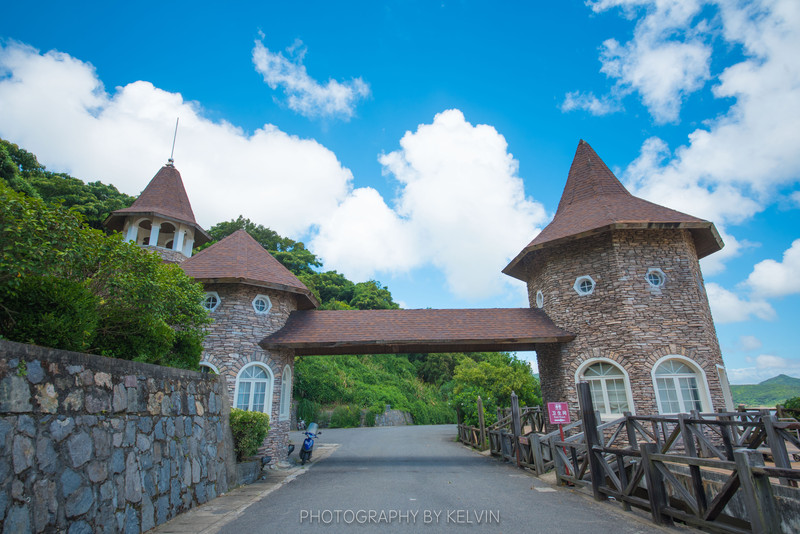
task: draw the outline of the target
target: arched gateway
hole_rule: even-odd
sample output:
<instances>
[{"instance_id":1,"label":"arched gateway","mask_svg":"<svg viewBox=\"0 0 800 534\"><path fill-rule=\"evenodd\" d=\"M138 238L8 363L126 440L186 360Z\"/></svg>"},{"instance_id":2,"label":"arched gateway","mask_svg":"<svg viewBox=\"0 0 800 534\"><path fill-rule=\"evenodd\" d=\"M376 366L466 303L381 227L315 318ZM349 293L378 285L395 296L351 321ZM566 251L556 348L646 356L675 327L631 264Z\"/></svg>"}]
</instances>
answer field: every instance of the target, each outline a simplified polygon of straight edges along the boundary
<instances>
[{"instance_id":1,"label":"arched gateway","mask_svg":"<svg viewBox=\"0 0 800 534\"><path fill-rule=\"evenodd\" d=\"M272 423L266 447L276 462L286 458L294 356L301 355L474 351L537 351L544 401L566 401L577 410L576 381L587 380L603 417L614 417L627 410L636 413L671 413L690 410L708 411L725 408L725 398L730 399L721 356L698 261L724 246L712 223L631 196L586 142L580 141L555 218L502 272L527 283L531 308L509 309L323 311L309 289L244 231L238 231L191 258L191 239L208 235L186 213L192 214L178 171L168 164L169 188L165 188L159 172L140 197L148 200L147 210L133 207L113 213L108 221L127 230L126 237L141 243L133 229L143 214L159 222L173 218L173 227L185 233L166 255L207 288L206 306L214 319L204 346L203 363L226 377L233 406L268 412ZM174 194L185 198L184 216L175 218ZM147 193L156 183L159 195Z\"/></svg>"}]
</instances>

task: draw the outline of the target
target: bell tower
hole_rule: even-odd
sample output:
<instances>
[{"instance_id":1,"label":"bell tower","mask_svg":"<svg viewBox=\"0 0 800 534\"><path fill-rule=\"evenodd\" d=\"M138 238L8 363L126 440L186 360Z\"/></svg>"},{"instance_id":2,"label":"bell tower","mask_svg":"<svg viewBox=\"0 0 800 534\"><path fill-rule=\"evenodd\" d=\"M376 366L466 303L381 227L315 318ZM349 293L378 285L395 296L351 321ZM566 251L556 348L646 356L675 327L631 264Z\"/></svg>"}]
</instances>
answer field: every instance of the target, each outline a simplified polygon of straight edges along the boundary
<instances>
[{"instance_id":1,"label":"bell tower","mask_svg":"<svg viewBox=\"0 0 800 534\"><path fill-rule=\"evenodd\" d=\"M557 211L552 221L502 272L527 282L530 306L543 309L557 326L577 335L573 341L536 347L544 402L566 401L577 411L576 383L584 379L590 383L594 404L604 419L616 418L626 411L643 414L715 411L724 408L732 408L727 380L698 260L721 249L724 244L712 223L632 196L585 141L580 140Z\"/></svg>"},{"instance_id":2,"label":"bell tower","mask_svg":"<svg viewBox=\"0 0 800 534\"><path fill-rule=\"evenodd\" d=\"M108 228L122 232L125 240L159 253L166 262L179 263L191 257L194 247L209 242L212 237L197 224L180 174L170 159L152 179L137 199L130 207L114 211L104 223Z\"/></svg>"}]
</instances>

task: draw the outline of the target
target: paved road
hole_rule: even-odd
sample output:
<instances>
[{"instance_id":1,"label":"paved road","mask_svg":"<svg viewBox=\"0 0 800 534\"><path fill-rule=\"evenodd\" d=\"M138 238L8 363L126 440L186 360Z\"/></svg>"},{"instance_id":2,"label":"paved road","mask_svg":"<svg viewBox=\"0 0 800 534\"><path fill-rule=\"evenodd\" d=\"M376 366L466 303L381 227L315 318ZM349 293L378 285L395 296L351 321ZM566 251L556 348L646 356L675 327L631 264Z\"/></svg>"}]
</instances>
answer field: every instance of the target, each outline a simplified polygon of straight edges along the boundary
<instances>
[{"instance_id":1,"label":"paved road","mask_svg":"<svg viewBox=\"0 0 800 534\"><path fill-rule=\"evenodd\" d=\"M596 502L569 489L556 489L511 465L478 454L455 442L456 430L454 425L324 430L319 442L341 444L332 454L316 463L304 474L249 507L240 517L224 526L220 532L231 534L324 532L329 534L359 532L410 532L573 533L595 533L612 532L616 534L660 531L654 525L621 510L616 505ZM300 436L293 435L296 444Z\"/></svg>"}]
</instances>

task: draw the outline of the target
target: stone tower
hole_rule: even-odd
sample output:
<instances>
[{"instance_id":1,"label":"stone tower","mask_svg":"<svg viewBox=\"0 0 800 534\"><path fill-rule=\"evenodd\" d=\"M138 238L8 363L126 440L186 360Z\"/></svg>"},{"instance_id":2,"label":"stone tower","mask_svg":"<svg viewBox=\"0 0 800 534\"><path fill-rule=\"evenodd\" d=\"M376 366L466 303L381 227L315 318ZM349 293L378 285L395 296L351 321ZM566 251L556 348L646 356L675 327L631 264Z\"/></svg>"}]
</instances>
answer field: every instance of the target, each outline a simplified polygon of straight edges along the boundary
<instances>
[{"instance_id":1,"label":"stone tower","mask_svg":"<svg viewBox=\"0 0 800 534\"><path fill-rule=\"evenodd\" d=\"M732 407L727 380L698 260L722 248L723 243L712 223L646 201L630 194L586 142L580 140L554 220L502 271L527 283L530 305L543 309L556 325L576 335L569 343L537 346L537 352L544 402L569 401L574 419L577 415L576 381L589 380L594 403L604 419L616 417L624 411L643 414L713 411Z\"/></svg>"},{"instance_id":2,"label":"stone tower","mask_svg":"<svg viewBox=\"0 0 800 534\"><path fill-rule=\"evenodd\" d=\"M265 350L257 342L284 327L291 311L314 309L319 305L309 289L244 230L239 230L183 262L180 266L187 274L203 284L207 295L204 304L214 322L208 328L201 365L225 377L233 407L270 414L270 429L265 445L265 453L273 457L273 462L285 460L287 456L294 360L294 353L290 350L275 349Z\"/></svg>"},{"instance_id":3,"label":"stone tower","mask_svg":"<svg viewBox=\"0 0 800 534\"><path fill-rule=\"evenodd\" d=\"M114 211L106 220L104 224L110 229L122 232L125 240L138 244L160 254L165 261L179 263L192 256L193 247L209 242L211 238L197 223L179 172L170 160L156 174L134 203L130 207Z\"/></svg>"}]
</instances>

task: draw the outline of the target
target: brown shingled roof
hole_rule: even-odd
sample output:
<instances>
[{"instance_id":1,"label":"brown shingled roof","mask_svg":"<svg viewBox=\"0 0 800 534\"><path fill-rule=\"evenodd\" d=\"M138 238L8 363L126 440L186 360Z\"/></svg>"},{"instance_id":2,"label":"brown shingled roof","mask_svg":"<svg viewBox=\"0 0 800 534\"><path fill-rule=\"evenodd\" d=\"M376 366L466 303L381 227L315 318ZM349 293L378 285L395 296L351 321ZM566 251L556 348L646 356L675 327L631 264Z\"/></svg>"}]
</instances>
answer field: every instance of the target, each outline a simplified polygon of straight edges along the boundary
<instances>
[{"instance_id":1,"label":"brown shingled roof","mask_svg":"<svg viewBox=\"0 0 800 534\"><path fill-rule=\"evenodd\" d=\"M310 309L318 306L316 299L308 288L293 274L277 260L244 230L239 230L181 263L180 267L190 276L203 283L241 283L299 294L298 305L301 309Z\"/></svg>"},{"instance_id":2,"label":"brown shingled roof","mask_svg":"<svg viewBox=\"0 0 800 534\"><path fill-rule=\"evenodd\" d=\"M629 193L585 140L581 140L577 148L563 193L554 218L548 226L502 271L506 274L524 280L521 262L526 255L538 249L591 235L616 229L661 228L683 228L691 230L699 259L721 249L723 242L712 223L641 199Z\"/></svg>"},{"instance_id":3,"label":"brown shingled roof","mask_svg":"<svg viewBox=\"0 0 800 534\"><path fill-rule=\"evenodd\" d=\"M125 216L135 214L154 215L176 220L194 227L196 231L194 242L198 245L211 241L211 237L197 223L179 171L171 163L162 167L130 207L114 211L105 222L106 226L115 230L121 231Z\"/></svg>"},{"instance_id":4,"label":"brown shingled roof","mask_svg":"<svg viewBox=\"0 0 800 534\"><path fill-rule=\"evenodd\" d=\"M317 310L292 312L284 328L263 339L260 344L264 349L294 349L296 355L356 354L423 352L534 350L537 343L571 341L574 336L556 326L542 310L528 308L507 309L425 309L403 310Z\"/></svg>"}]
</instances>

